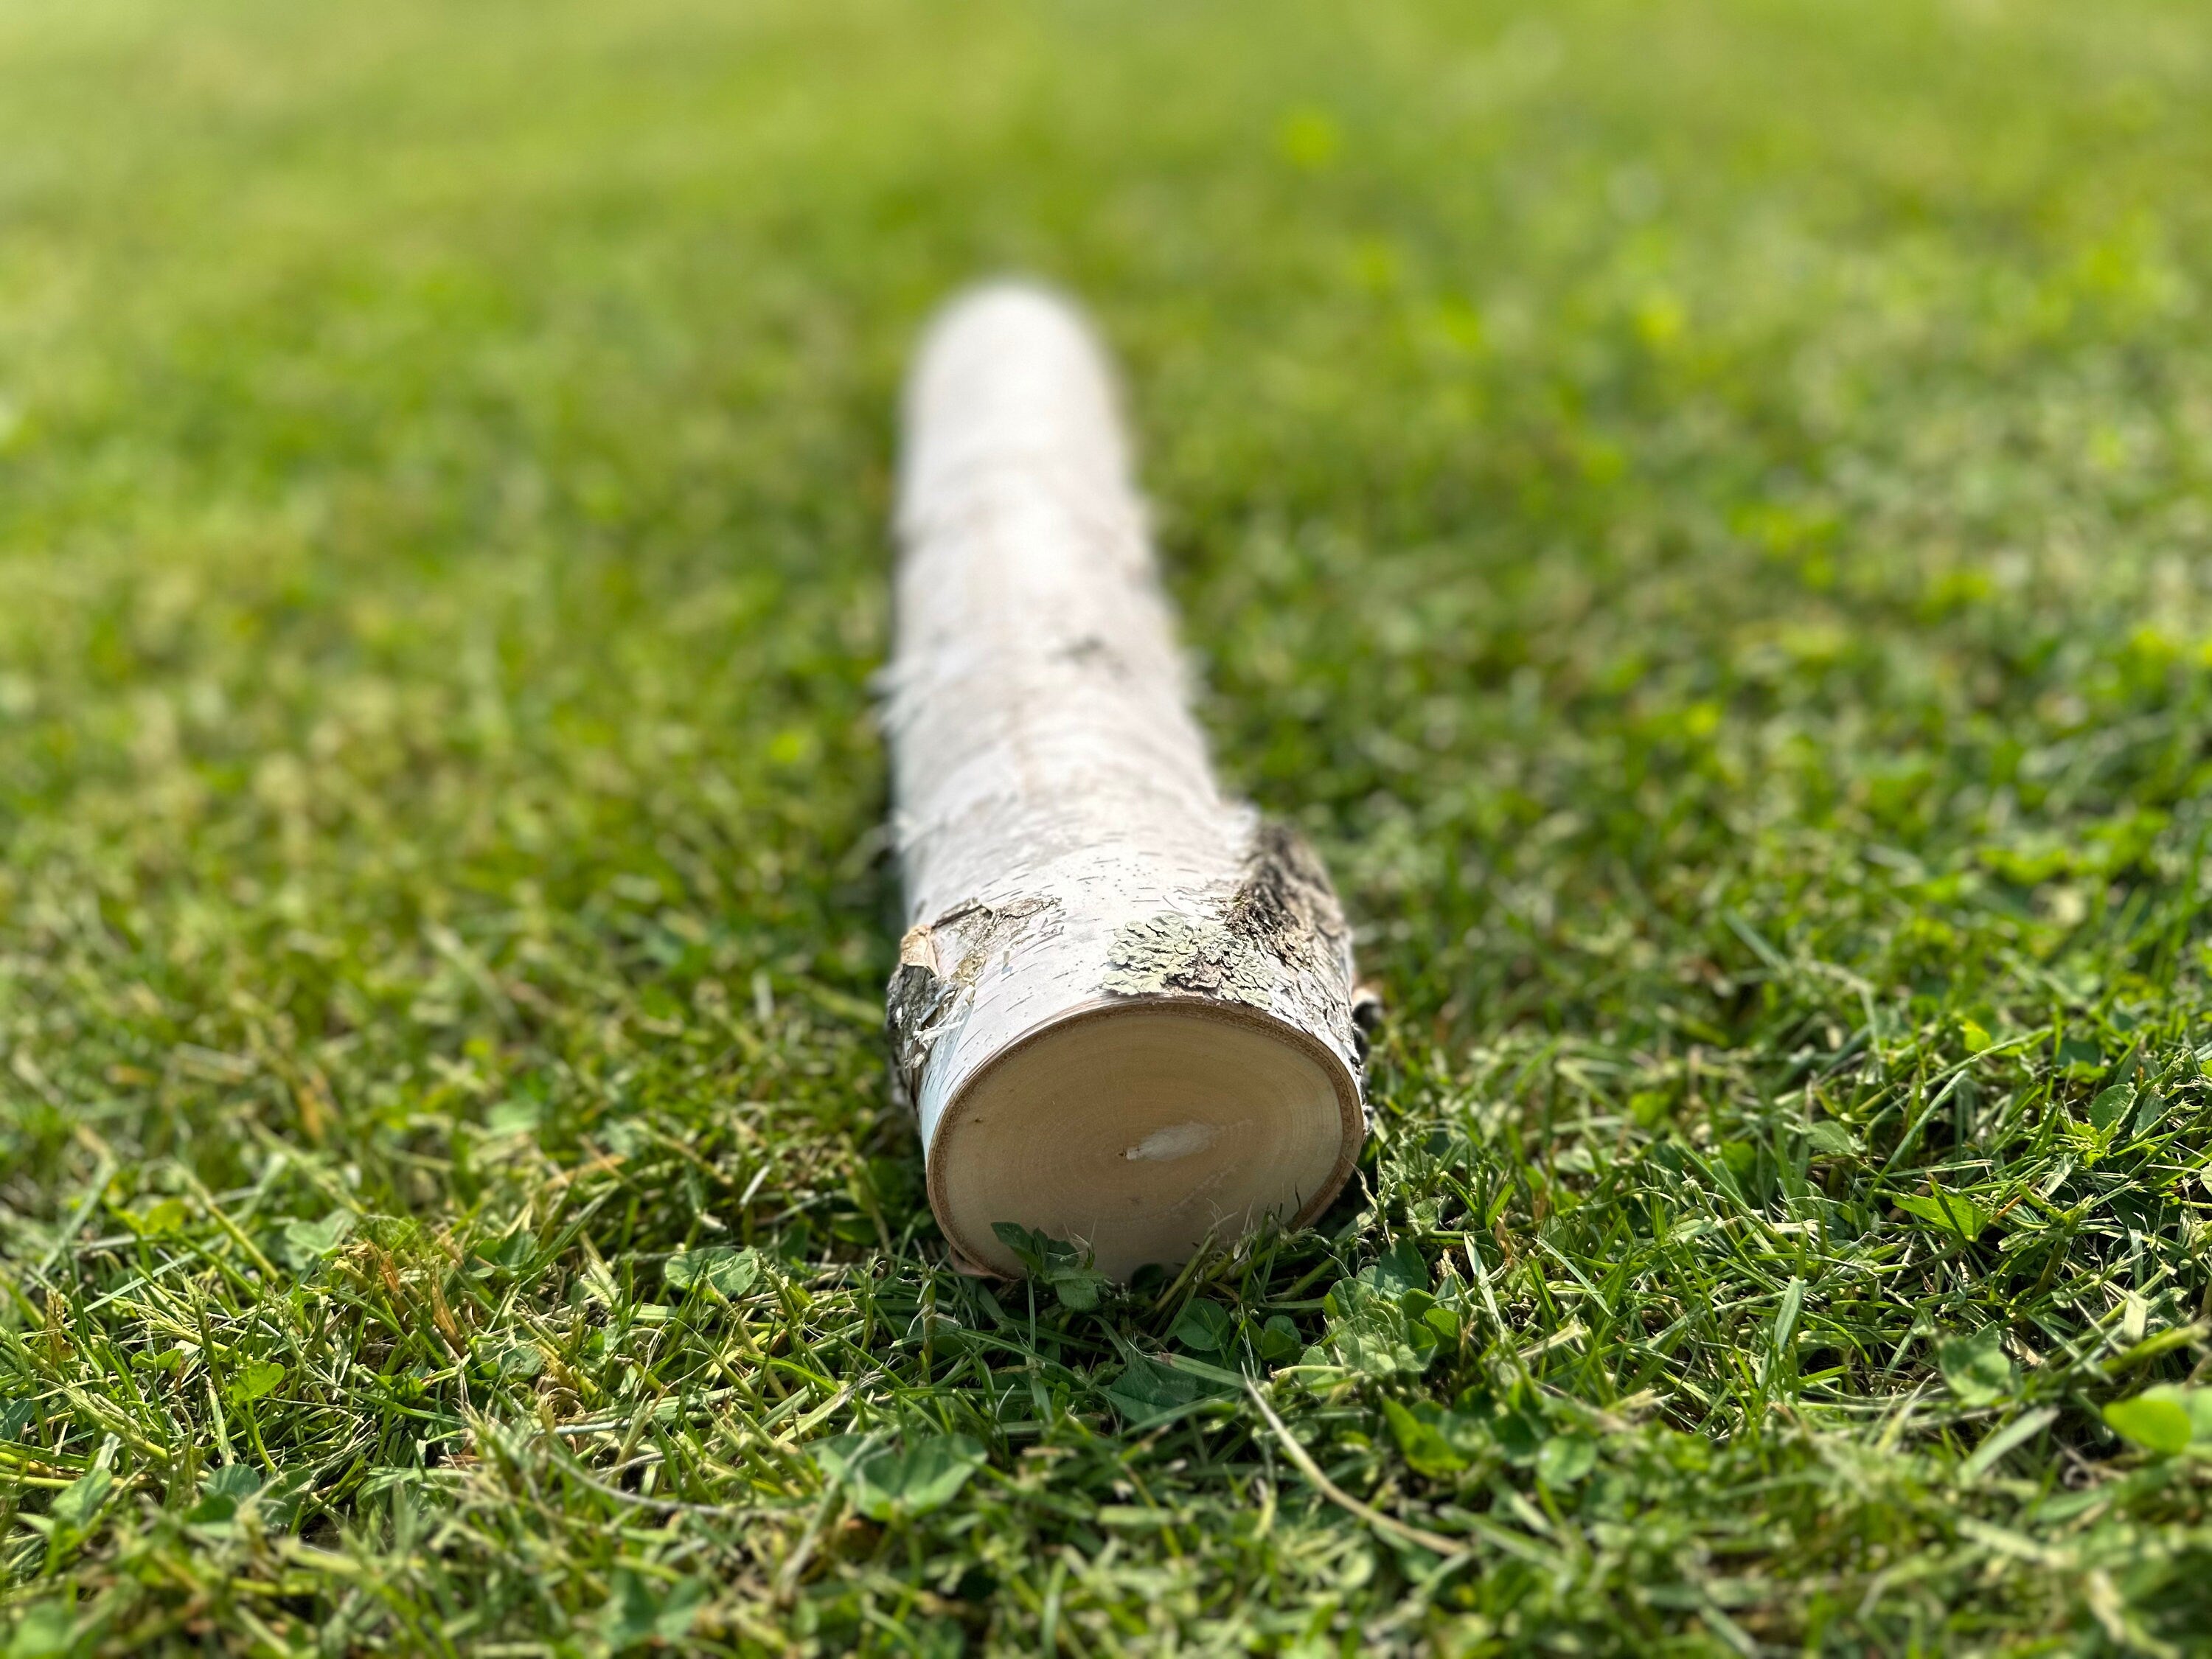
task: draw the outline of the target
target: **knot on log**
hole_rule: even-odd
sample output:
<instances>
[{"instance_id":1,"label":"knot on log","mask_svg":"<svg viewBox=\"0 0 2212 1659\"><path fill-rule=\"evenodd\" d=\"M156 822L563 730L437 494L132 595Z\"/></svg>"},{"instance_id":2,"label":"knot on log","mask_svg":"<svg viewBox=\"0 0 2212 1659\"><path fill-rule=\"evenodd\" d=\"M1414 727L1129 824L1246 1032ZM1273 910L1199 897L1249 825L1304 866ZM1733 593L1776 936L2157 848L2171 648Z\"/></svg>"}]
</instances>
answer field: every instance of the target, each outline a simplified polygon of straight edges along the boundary
<instances>
[{"instance_id":1,"label":"knot on log","mask_svg":"<svg viewBox=\"0 0 2212 1659\"><path fill-rule=\"evenodd\" d=\"M901 939L900 959L887 986L885 1032L891 1055L890 1079L893 1101L908 1110L918 1109L923 1073L934 1046L957 1023L975 981L993 953L1021 923L1058 907L1054 900L1039 896L997 908L975 902L957 905L934 921L909 928Z\"/></svg>"}]
</instances>

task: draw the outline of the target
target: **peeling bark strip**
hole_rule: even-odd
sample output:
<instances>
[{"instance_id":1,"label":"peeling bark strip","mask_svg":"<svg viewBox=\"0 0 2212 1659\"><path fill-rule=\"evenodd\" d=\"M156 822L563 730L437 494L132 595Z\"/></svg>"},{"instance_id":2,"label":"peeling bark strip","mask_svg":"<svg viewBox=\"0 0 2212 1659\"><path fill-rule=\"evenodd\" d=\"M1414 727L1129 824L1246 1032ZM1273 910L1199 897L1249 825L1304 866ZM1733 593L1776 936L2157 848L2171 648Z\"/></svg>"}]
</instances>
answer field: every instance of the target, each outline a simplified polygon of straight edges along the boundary
<instances>
[{"instance_id":1,"label":"peeling bark strip","mask_svg":"<svg viewBox=\"0 0 2212 1659\"><path fill-rule=\"evenodd\" d=\"M1002 1273L1021 1270L994 1224L1013 1223L1087 1244L1117 1276L1275 1219L1295 1224L1318 1212L1349 1176L1364 1131L1350 934L1322 867L1302 840L1220 793L1193 718L1102 354L1066 305L1033 288L995 285L957 301L932 327L907 392L897 531L896 649L884 683L908 924L886 1004L896 1086L921 1119L933 1211L963 1259Z\"/></svg>"}]
</instances>

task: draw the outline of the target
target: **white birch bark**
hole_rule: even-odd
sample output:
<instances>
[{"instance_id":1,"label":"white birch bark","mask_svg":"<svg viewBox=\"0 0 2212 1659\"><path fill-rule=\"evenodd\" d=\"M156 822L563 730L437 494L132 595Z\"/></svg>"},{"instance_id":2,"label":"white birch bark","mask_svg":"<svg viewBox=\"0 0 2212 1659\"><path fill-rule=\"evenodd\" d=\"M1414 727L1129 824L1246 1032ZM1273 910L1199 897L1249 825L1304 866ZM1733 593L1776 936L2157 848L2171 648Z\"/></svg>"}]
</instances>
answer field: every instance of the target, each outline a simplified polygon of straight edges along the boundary
<instances>
[{"instance_id":1,"label":"white birch bark","mask_svg":"<svg viewBox=\"0 0 2212 1659\"><path fill-rule=\"evenodd\" d=\"M933 1209L965 1264L1012 1274L1020 1266L993 1226L1012 1221L1085 1245L1117 1277L1275 1218L1296 1225L1320 1211L1349 1176L1364 1129L1350 936L1323 870L1298 839L1218 791L1194 720L1128 465L1108 368L1087 329L1064 303L1034 288L1000 284L957 301L931 328L908 389L897 521L896 641L885 707L908 923L888 1002L896 1079L920 1117Z\"/></svg>"}]
</instances>

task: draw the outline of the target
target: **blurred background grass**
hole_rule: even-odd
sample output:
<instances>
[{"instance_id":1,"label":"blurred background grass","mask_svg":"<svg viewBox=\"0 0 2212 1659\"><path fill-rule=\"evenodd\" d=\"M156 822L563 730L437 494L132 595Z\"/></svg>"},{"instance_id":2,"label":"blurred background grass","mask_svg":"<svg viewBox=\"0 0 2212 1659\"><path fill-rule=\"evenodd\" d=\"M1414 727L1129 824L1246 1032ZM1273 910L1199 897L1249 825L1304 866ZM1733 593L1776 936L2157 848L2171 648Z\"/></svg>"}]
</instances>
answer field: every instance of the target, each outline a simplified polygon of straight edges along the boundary
<instances>
[{"instance_id":1,"label":"blurred background grass","mask_svg":"<svg viewBox=\"0 0 2212 1659\"><path fill-rule=\"evenodd\" d=\"M2207 701L2212 24L2187 5L1684 3L1632 5L543 4L94 4L0 11L0 1472L15 1647L629 1645L1255 1650L2185 1648L2206 1625L2198 1465L2112 1434L2101 1407L2204 1358L2202 836ZM1364 1184L1316 1233L1092 1313L1027 1314L943 1273L910 1132L887 1109L873 1028L894 910L865 679L885 644L884 536L896 380L920 319L951 286L1005 269L1060 280L1091 301L1127 365L1149 489L1227 775L1326 846L1394 1008ZM1337 1481L1477 1552L1447 1576L1313 1498L1234 1396L1133 1417L1138 1350L1261 1369L1273 1316L1342 1372L1285 1406ZM1319 1291L1401 1237L1463 1324L1455 1348L1410 1370L1350 1345ZM878 1526L814 1439L964 1434L992 1460L945 1509ZM686 1297L670 1251L757 1248L746 1297ZM1183 1319L1194 1297L1227 1311L1241 1359ZM1403 1425L1449 1406L1449 1458ZM216 1514L220 1466L263 1500Z\"/></svg>"}]
</instances>

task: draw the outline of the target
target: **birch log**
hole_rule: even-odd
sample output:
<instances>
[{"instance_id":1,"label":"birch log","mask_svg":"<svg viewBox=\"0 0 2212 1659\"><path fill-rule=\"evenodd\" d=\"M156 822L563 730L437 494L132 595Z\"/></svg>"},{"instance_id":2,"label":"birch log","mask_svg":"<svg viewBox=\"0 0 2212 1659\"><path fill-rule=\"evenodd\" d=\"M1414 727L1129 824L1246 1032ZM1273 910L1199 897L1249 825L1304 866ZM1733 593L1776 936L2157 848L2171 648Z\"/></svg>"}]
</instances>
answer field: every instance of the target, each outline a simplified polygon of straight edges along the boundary
<instances>
[{"instance_id":1,"label":"birch log","mask_svg":"<svg viewBox=\"0 0 2212 1659\"><path fill-rule=\"evenodd\" d=\"M1036 289L1000 284L959 299L932 326L907 390L897 521L896 638L885 708L908 922L887 1006L896 1085L920 1116L932 1208L965 1265L1013 1275L1022 1268L993 1226L1012 1221L1087 1247L1109 1274L1183 1260L1209 1238L1235 1238L1271 1216L1294 1225L1315 1216L1348 1178L1364 1131L1350 935L1324 871L1297 836L1218 791L1194 720L1128 465L1109 370L1089 331L1063 302Z\"/></svg>"}]
</instances>

